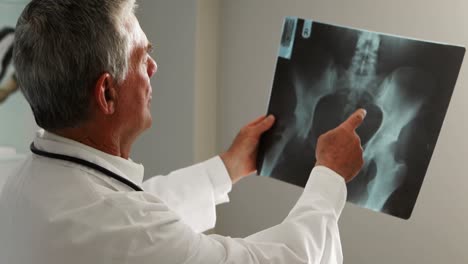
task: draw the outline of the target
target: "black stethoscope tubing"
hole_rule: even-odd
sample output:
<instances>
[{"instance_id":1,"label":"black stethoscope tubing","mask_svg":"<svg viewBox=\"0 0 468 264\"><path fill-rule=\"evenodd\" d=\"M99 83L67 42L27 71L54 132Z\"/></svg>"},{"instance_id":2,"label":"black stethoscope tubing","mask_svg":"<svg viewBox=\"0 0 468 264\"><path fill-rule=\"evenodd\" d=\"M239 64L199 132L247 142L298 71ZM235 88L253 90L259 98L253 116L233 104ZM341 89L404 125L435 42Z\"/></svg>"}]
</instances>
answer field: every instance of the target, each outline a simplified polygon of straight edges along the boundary
<instances>
[{"instance_id":1,"label":"black stethoscope tubing","mask_svg":"<svg viewBox=\"0 0 468 264\"><path fill-rule=\"evenodd\" d=\"M143 189L139 186L127 179L109 170L89 161L74 157L66 155L59 154L53 153L48 152L37 149L34 145L35 144L31 142L30 149L34 154L48 158L62 160L71 162L93 169L98 171L113 179L114 179L126 185L136 191L143 191Z\"/></svg>"}]
</instances>

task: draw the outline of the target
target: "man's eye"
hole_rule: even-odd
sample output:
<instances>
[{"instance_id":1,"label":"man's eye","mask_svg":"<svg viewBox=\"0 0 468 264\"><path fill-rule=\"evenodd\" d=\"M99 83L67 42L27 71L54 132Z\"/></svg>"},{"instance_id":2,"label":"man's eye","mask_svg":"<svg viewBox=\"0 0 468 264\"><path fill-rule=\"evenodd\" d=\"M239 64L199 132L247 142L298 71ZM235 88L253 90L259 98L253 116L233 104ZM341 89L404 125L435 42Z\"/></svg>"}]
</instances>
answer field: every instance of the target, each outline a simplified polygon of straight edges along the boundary
<instances>
[{"instance_id":1,"label":"man's eye","mask_svg":"<svg viewBox=\"0 0 468 264\"><path fill-rule=\"evenodd\" d=\"M147 50L148 55L149 54L152 54L154 51L154 46L151 45Z\"/></svg>"},{"instance_id":2,"label":"man's eye","mask_svg":"<svg viewBox=\"0 0 468 264\"><path fill-rule=\"evenodd\" d=\"M150 58L149 54L147 54L144 56L143 63L143 64L147 65L149 60L149 56Z\"/></svg>"}]
</instances>

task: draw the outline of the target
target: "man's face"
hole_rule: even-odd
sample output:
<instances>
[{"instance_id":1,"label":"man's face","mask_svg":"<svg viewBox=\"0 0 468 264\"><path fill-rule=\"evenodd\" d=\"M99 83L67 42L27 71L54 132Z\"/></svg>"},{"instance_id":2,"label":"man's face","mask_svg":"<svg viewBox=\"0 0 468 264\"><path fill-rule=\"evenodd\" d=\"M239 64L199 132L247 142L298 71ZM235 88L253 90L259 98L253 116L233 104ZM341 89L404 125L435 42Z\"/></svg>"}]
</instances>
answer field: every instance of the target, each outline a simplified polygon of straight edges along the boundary
<instances>
[{"instance_id":1,"label":"man's face","mask_svg":"<svg viewBox=\"0 0 468 264\"><path fill-rule=\"evenodd\" d=\"M146 129L150 127L152 122L150 107L152 96L152 89L150 79L157 71L157 64L149 54L152 48L140 26L135 16L132 16L125 26L129 34L130 54L128 74L123 82L117 89L118 96L116 108L116 112L121 118L120 122L122 123L124 129L123 133L130 135L138 135Z\"/></svg>"}]
</instances>

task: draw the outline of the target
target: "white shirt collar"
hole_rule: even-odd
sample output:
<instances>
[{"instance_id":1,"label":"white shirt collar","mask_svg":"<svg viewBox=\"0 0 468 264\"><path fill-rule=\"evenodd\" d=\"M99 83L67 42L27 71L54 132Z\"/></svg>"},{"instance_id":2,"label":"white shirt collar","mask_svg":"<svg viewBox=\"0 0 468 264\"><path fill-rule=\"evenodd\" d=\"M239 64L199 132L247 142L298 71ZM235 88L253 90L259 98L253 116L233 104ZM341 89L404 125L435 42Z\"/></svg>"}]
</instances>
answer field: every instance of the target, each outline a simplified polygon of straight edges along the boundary
<instances>
[{"instance_id":1,"label":"white shirt collar","mask_svg":"<svg viewBox=\"0 0 468 264\"><path fill-rule=\"evenodd\" d=\"M36 137L33 144L40 150L80 158L88 161L112 171L117 174L130 180L138 185L141 185L144 177L144 168L142 164L137 164L130 159L126 159L106 153L91 147L70 139L62 137L42 129L36 133Z\"/></svg>"}]
</instances>

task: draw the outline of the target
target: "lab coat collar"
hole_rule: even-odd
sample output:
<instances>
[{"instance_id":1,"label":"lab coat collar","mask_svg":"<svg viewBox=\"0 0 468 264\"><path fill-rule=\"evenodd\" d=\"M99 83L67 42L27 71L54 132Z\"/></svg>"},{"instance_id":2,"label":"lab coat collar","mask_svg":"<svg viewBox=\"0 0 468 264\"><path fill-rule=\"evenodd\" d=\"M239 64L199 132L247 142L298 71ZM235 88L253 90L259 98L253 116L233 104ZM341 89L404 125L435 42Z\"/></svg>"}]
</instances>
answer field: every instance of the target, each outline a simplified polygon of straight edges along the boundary
<instances>
[{"instance_id":1,"label":"lab coat collar","mask_svg":"<svg viewBox=\"0 0 468 264\"><path fill-rule=\"evenodd\" d=\"M144 177L144 168L142 164L137 164L130 159L126 159L106 153L91 147L70 139L62 137L42 129L36 133L36 137L34 140L34 145L40 150L80 158L88 161L105 168L133 182L138 185L141 185Z\"/></svg>"}]
</instances>

